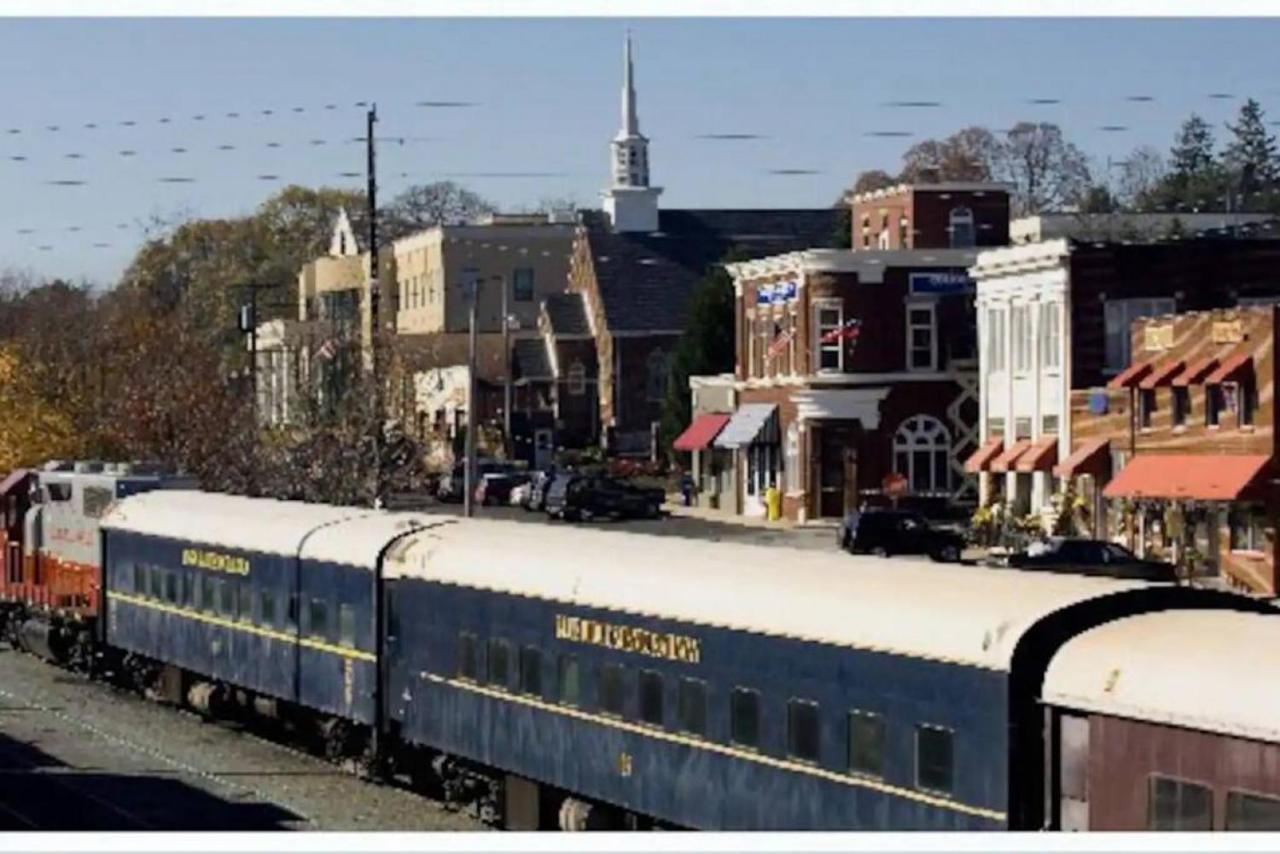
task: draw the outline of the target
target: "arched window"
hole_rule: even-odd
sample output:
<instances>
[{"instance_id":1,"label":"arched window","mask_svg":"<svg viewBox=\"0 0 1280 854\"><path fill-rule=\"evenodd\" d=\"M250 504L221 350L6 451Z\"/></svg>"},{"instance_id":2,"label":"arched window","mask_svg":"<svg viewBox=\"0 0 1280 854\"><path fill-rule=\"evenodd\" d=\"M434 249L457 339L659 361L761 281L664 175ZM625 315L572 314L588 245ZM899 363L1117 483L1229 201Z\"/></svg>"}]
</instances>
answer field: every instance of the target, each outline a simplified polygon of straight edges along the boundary
<instances>
[{"instance_id":1,"label":"arched window","mask_svg":"<svg viewBox=\"0 0 1280 854\"><path fill-rule=\"evenodd\" d=\"M894 437L894 468L896 472L905 476L913 493L950 493L950 436L944 425L936 418L926 415L918 415L906 419L898 429Z\"/></svg>"},{"instance_id":2,"label":"arched window","mask_svg":"<svg viewBox=\"0 0 1280 854\"><path fill-rule=\"evenodd\" d=\"M975 235L974 218L971 209L964 207L956 207L950 211L950 247L955 248L966 248L975 246Z\"/></svg>"},{"instance_id":3,"label":"arched window","mask_svg":"<svg viewBox=\"0 0 1280 854\"><path fill-rule=\"evenodd\" d=\"M575 360L570 366L567 373L567 383L569 393L574 396L580 396L585 393L585 369L581 361Z\"/></svg>"},{"instance_id":4,"label":"arched window","mask_svg":"<svg viewBox=\"0 0 1280 854\"><path fill-rule=\"evenodd\" d=\"M647 360L647 399L651 401L662 401L665 397L666 393L669 365L666 355L661 348L656 348L650 354Z\"/></svg>"}]
</instances>

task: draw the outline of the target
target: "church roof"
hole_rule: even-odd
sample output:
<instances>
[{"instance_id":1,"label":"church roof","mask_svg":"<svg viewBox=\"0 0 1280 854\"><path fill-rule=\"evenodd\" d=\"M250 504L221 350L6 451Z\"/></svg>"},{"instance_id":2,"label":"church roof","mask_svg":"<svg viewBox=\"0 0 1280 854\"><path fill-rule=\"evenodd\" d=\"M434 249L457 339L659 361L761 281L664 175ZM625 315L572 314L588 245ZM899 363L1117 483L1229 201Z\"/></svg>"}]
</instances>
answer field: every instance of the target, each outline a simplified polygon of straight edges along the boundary
<instances>
[{"instance_id":1,"label":"church roof","mask_svg":"<svg viewBox=\"0 0 1280 854\"><path fill-rule=\"evenodd\" d=\"M553 333L557 335L589 335L590 331L585 305L581 293L571 292L549 295L544 302L544 308Z\"/></svg>"},{"instance_id":2,"label":"church roof","mask_svg":"<svg viewBox=\"0 0 1280 854\"><path fill-rule=\"evenodd\" d=\"M613 331L679 331L685 326L689 300L698 282L732 251L758 256L832 246L839 228L840 211L836 208L812 209L764 209L660 210L658 231L651 233L615 233L603 211L584 211L579 214L589 242L597 285L607 323Z\"/></svg>"}]
</instances>

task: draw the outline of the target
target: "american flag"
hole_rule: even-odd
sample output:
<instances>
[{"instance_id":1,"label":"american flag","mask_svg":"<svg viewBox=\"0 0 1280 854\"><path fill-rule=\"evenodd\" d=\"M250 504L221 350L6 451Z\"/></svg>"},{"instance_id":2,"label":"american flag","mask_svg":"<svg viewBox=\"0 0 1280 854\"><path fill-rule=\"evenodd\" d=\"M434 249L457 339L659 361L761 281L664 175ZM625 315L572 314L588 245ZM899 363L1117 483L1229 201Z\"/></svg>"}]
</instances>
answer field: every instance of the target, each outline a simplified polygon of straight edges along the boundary
<instances>
[{"instance_id":1,"label":"american flag","mask_svg":"<svg viewBox=\"0 0 1280 854\"><path fill-rule=\"evenodd\" d=\"M784 331L779 327L775 325L775 336L767 350L767 355L771 358L775 357L782 353L796 334L794 328Z\"/></svg>"},{"instance_id":2,"label":"american flag","mask_svg":"<svg viewBox=\"0 0 1280 854\"><path fill-rule=\"evenodd\" d=\"M326 339L316 351L315 356L317 359L330 360L336 355L336 345L333 339Z\"/></svg>"},{"instance_id":3,"label":"american flag","mask_svg":"<svg viewBox=\"0 0 1280 854\"><path fill-rule=\"evenodd\" d=\"M821 337L820 343L827 344L842 341L856 342L860 333L861 321L856 318L851 318L839 326L829 331Z\"/></svg>"}]
</instances>

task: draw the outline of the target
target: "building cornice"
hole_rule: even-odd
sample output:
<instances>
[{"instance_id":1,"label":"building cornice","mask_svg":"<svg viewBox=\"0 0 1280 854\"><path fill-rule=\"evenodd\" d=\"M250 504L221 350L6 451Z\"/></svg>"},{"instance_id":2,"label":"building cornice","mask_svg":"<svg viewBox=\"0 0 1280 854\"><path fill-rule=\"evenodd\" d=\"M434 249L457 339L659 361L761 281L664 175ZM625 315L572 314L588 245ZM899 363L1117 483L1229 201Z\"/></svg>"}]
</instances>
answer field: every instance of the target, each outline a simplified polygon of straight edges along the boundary
<instances>
[{"instance_id":1,"label":"building cornice","mask_svg":"<svg viewBox=\"0 0 1280 854\"><path fill-rule=\"evenodd\" d=\"M859 250L811 249L723 265L735 280L735 294L742 294L739 282L781 274L802 275L812 273L856 273L861 283L882 283L885 270L896 268L926 269L933 268L970 268L983 253L978 249L948 249Z\"/></svg>"},{"instance_id":2,"label":"building cornice","mask_svg":"<svg viewBox=\"0 0 1280 854\"><path fill-rule=\"evenodd\" d=\"M976 261L969 269L970 276L978 280L1060 267L1071 251L1070 243L1066 238L1030 244L986 250L980 253Z\"/></svg>"},{"instance_id":3,"label":"building cornice","mask_svg":"<svg viewBox=\"0 0 1280 854\"><path fill-rule=\"evenodd\" d=\"M904 183L873 191L849 195L849 201L854 204L878 201L905 195L914 192L943 193L949 192L990 193L1002 192L1009 193L1015 189L1009 184L998 182L945 182L947 183L916 184Z\"/></svg>"}]
</instances>

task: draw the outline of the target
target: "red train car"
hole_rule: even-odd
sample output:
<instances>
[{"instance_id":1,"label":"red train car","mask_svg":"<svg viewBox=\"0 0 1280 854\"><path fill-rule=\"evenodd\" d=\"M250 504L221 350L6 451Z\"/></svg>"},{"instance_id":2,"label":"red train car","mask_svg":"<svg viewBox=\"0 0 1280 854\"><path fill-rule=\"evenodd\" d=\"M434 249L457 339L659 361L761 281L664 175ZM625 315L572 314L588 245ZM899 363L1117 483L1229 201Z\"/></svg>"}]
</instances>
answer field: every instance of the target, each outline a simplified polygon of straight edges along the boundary
<instances>
[{"instance_id":1,"label":"red train car","mask_svg":"<svg viewBox=\"0 0 1280 854\"><path fill-rule=\"evenodd\" d=\"M87 660L96 620L100 612L101 574L101 538L99 520L113 500L135 493L160 488L189 488L195 485L191 479L175 476L158 465L85 462L51 462L38 470L17 470L0 483L0 504L4 521L0 544L0 632L22 647L52 659L70 662Z\"/></svg>"},{"instance_id":2,"label":"red train car","mask_svg":"<svg viewBox=\"0 0 1280 854\"><path fill-rule=\"evenodd\" d=\"M1091 630L1067 642L1055 656L1046 675L1043 690L1051 754L1048 787L1053 826L1065 830L1133 831L1138 830L1280 830L1280 689L1272 656L1280 646L1280 618L1274 615L1213 610L1161 612L1123 618Z\"/></svg>"}]
</instances>

